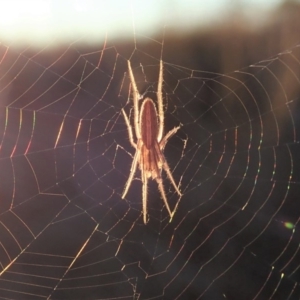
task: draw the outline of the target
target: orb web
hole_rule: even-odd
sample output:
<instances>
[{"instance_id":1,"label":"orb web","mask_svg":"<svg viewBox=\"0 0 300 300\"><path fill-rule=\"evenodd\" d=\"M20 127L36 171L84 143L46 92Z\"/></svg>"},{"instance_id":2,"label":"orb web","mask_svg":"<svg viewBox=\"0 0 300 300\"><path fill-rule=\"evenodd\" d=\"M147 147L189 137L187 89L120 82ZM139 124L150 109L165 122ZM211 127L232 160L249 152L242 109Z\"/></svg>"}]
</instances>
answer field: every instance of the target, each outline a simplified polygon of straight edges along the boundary
<instances>
[{"instance_id":1,"label":"orb web","mask_svg":"<svg viewBox=\"0 0 300 300\"><path fill-rule=\"evenodd\" d=\"M166 41L153 40L152 49L136 36L135 42L129 47L107 41L93 49L74 43L64 48L35 50L28 48L22 50L1 44L0 86L1 94L0 143L1 195L0 218L0 299L294 299L299 297L299 237L297 233L299 218L299 120L300 54L299 45L231 72L220 72L182 66L168 59ZM157 77L161 57L164 63L164 81L163 88L166 132L181 123L181 128L166 146L165 153L173 175L183 194L180 198L166 179L164 183L169 203L176 211L171 223L155 182L149 183L148 200L149 221L145 226L142 220L142 185L139 170L125 199L121 198L134 153L129 140L121 109L125 107L130 112L132 105L130 82L127 67L127 59L131 60L139 91L156 101Z\"/></svg>"}]
</instances>

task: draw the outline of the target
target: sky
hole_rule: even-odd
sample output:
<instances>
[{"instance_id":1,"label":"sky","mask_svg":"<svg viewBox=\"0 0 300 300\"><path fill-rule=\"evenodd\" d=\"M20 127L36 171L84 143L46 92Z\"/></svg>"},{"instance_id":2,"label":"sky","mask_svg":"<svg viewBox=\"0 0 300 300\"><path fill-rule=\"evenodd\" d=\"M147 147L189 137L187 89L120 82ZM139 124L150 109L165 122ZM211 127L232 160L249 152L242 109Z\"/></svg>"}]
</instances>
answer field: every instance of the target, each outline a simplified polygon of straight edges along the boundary
<instances>
[{"instance_id":1,"label":"sky","mask_svg":"<svg viewBox=\"0 0 300 300\"><path fill-rule=\"evenodd\" d=\"M93 42L104 36L103 32L108 32L116 37L126 37L126 34L132 34L133 28L138 28L147 32L155 31L164 22L181 30L190 29L196 26L209 26L219 21L231 11L243 12L253 12L253 18L258 14L263 15L279 6L284 0L158 0L150 0L144 1L132 0L27 0L0 0L0 36L1 40L8 43L13 42L46 43L50 40L56 39L67 42L79 36Z\"/></svg>"}]
</instances>

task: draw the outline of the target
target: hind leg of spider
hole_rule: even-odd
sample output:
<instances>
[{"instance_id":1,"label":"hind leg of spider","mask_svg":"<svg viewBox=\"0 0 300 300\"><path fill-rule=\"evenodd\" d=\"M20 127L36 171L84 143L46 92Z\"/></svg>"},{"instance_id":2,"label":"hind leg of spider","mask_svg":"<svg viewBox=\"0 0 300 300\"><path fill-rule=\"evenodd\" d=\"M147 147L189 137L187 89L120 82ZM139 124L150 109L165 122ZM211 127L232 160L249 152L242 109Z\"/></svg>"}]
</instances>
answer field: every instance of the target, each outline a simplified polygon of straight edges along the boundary
<instances>
[{"instance_id":1,"label":"hind leg of spider","mask_svg":"<svg viewBox=\"0 0 300 300\"><path fill-rule=\"evenodd\" d=\"M140 151L137 150L136 154L135 155L131 166L130 173L129 177L126 183L123 194L122 195L122 199L124 199L128 191L132 181L135 174L136 170L140 155Z\"/></svg>"}]
</instances>

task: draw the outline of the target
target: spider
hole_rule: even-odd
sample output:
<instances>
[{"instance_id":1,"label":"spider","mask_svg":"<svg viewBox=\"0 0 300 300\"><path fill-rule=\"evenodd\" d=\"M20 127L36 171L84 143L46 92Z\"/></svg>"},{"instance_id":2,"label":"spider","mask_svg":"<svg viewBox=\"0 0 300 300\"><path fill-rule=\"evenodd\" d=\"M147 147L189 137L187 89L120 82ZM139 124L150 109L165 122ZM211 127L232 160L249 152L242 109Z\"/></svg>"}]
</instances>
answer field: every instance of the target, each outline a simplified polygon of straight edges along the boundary
<instances>
[{"instance_id":1,"label":"spider","mask_svg":"<svg viewBox=\"0 0 300 300\"><path fill-rule=\"evenodd\" d=\"M136 150L132 163L129 176L122 195L123 200L129 190L138 164L141 172L141 178L143 186L142 191L143 220L145 225L147 222L147 193L148 179L151 177L156 180L160 193L170 217L170 223L176 209L172 212L169 206L164 189L161 173L163 168L169 179L179 196L182 195L178 187L175 182L169 167L164 156L163 151L168 141L178 130L180 126L176 127L171 130L163 137L164 125L164 117L162 91L163 75L163 63L160 59L160 66L157 93L158 114L153 100L148 97L144 99L139 110L139 102L142 98L138 91L132 70L130 61L128 59L128 69L131 83L133 98L134 120L134 129L137 141L134 143L133 134L133 130L128 117L122 108L122 112L127 126L129 139L130 143Z\"/></svg>"}]
</instances>

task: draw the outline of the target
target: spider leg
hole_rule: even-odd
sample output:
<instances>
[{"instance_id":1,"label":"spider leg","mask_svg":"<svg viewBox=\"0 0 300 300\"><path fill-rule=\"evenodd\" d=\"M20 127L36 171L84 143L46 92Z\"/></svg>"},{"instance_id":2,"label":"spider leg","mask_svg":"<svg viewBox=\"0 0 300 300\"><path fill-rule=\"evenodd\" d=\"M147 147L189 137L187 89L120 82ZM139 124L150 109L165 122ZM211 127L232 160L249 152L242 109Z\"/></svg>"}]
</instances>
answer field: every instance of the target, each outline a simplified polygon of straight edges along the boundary
<instances>
[{"instance_id":1,"label":"spider leg","mask_svg":"<svg viewBox=\"0 0 300 300\"><path fill-rule=\"evenodd\" d=\"M180 127L181 126L178 126L176 127L171 130L164 136L159 144L160 146L161 151L163 151L166 144L171 137L177 132Z\"/></svg>"},{"instance_id":2,"label":"spider leg","mask_svg":"<svg viewBox=\"0 0 300 300\"><path fill-rule=\"evenodd\" d=\"M163 163L163 167L168 177L176 191L179 196L183 196L182 195L179 189L176 184L171 172L169 167L166 161L164 159Z\"/></svg>"},{"instance_id":3,"label":"spider leg","mask_svg":"<svg viewBox=\"0 0 300 300\"><path fill-rule=\"evenodd\" d=\"M173 215L169 206L167 200L164 189L161 176L159 174L159 177L156 177L156 181L158 185L159 189L160 192L166 208L167 209L170 216L170 219L172 219Z\"/></svg>"},{"instance_id":4,"label":"spider leg","mask_svg":"<svg viewBox=\"0 0 300 300\"><path fill-rule=\"evenodd\" d=\"M130 61L128 59L128 67L131 84L133 90L133 94L134 112L134 126L137 139L140 139L141 137L139 122L139 112L138 101L141 97L137 88L137 87L132 70Z\"/></svg>"},{"instance_id":5,"label":"spider leg","mask_svg":"<svg viewBox=\"0 0 300 300\"><path fill-rule=\"evenodd\" d=\"M156 145L156 150L159 155L162 166L166 173L169 179L179 196L183 196L182 195L179 189L176 184L169 167L162 152L159 147L159 144Z\"/></svg>"},{"instance_id":6,"label":"spider leg","mask_svg":"<svg viewBox=\"0 0 300 300\"><path fill-rule=\"evenodd\" d=\"M163 75L163 63L161 59L160 61L160 65L159 76L157 94L158 110L159 122L159 126L157 138L158 141L161 141L163 133L164 127L164 120L163 101L162 93Z\"/></svg>"},{"instance_id":7,"label":"spider leg","mask_svg":"<svg viewBox=\"0 0 300 300\"><path fill-rule=\"evenodd\" d=\"M136 152L131 166L129 178L128 179L125 186L124 191L122 195L122 199L124 199L128 191L134 176L136 170L140 155L140 150L136 150Z\"/></svg>"},{"instance_id":8,"label":"spider leg","mask_svg":"<svg viewBox=\"0 0 300 300\"><path fill-rule=\"evenodd\" d=\"M125 109L122 109L123 117L124 115L125 123L126 123L129 137L129 140L131 144L135 149L136 147L136 143L134 142L132 128L130 124L129 119L124 110Z\"/></svg>"}]
</instances>

